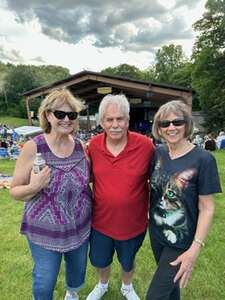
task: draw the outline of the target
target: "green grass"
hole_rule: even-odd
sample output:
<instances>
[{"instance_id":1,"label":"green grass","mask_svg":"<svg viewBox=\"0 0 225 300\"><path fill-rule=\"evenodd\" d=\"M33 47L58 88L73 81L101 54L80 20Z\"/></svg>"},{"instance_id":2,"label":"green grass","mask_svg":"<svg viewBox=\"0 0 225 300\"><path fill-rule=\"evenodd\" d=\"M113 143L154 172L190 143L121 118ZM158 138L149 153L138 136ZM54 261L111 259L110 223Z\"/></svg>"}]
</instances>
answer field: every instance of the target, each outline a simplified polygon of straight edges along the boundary
<instances>
[{"instance_id":1,"label":"green grass","mask_svg":"<svg viewBox=\"0 0 225 300\"><path fill-rule=\"evenodd\" d=\"M1 259L0 266L0 288L2 300L31 300L31 277L32 263L30 254L24 237L19 234L23 203L12 200L7 190L5 189L0 191L0 221L1 219L0 234L1 241L0 254ZM225 209L224 192L216 196L216 205L215 216L213 226L206 241L206 246L199 257L191 280L187 288L182 291L182 300L220 300L225 299L225 230ZM134 277L134 285L142 300L144 299L148 285L156 266L155 265L150 247L148 237L146 237L145 241L137 256L136 263L136 271ZM120 300L124 299L119 293L120 285L119 267L116 257L113 262L109 293L103 298L106 300ZM80 293L80 299L84 300L97 281L95 270L88 264L86 282L85 288ZM217 151L215 154L217 160L223 191L225 191L225 151ZM64 296L64 270L62 265L62 267L55 291L55 300L62 300ZM0 171L8 174L12 174L14 166L14 161L8 161L0 160Z\"/></svg>"},{"instance_id":2,"label":"green grass","mask_svg":"<svg viewBox=\"0 0 225 300\"><path fill-rule=\"evenodd\" d=\"M24 119L15 117L4 116L0 116L0 124L4 124L14 128L22 126L26 126L30 125L28 123L28 119ZM38 123L38 121L33 121L34 125L33 123L34 126L39 126Z\"/></svg>"},{"instance_id":3,"label":"green grass","mask_svg":"<svg viewBox=\"0 0 225 300\"><path fill-rule=\"evenodd\" d=\"M27 126L28 124L28 120L26 119L18 118L14 117L10 117L6 116L7 117L1 116L0 117L0 124L3 124L14 127Z\"/></svg>"}]
</instances>

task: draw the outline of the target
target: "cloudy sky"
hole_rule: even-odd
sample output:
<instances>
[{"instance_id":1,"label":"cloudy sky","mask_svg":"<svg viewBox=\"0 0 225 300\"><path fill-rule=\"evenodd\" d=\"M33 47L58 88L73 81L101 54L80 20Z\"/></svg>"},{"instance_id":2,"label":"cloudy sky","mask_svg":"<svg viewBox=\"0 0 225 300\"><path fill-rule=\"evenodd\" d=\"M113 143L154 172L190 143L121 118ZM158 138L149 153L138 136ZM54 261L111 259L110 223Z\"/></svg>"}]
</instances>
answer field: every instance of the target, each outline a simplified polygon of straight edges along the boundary
<instances>
[{"instance_id":1,"label":"cloudy sky","mask_svg":"<svg viewBox=\"0 0 225 300\"><path fill-rule=\"evenodd\" d=\"M45 64L59 65L68 68L71 74L84 70L99 71L109 66L113 67L123 63L134 65L142 70L153 63L156 50L163 46L172 43L182 45L186 55L190 56L196 32L192 28L192 24L202 16L206 0L85 0L0 0L0 61L5 63L38 65Z\"/></svg>"}]
</instances>

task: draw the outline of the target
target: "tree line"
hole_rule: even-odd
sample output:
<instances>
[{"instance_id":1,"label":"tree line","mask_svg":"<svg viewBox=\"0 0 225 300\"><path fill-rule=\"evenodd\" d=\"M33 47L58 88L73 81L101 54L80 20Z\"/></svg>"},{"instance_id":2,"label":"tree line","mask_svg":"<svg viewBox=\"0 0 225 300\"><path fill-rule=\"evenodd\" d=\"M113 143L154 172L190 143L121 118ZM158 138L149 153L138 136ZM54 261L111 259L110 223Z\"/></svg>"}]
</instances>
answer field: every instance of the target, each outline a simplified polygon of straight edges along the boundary
<instances>
[{"instance_id":1,"label":"tree line","mask_svg":"<svg viewBox=\"0 0 225 300\"><path fill-rule=\"evenodd\" d=\"M190 58L186 57L181 46L172 44L163 46L156 52L154 63L144 70L141 70L133 65L123 64L113 68L109 67L101 71L103 73L133 78L153 82L171 84L194 89L193 110L203 110L205 117L205 128L209 131L215 132L222 128L225 128L225 0L207 0L205 7L205 11L201 19L192 25L194 29L198 34L192 50L192 54ZM0 62L0 114L6 114L23 117L26 117L25 105L20 93L52 83L70 76L69 69L58 66L44 66L22 65L5 64ZM32 109L37 111L40 101L32 100Z\"/></svg>"}]
</instances>

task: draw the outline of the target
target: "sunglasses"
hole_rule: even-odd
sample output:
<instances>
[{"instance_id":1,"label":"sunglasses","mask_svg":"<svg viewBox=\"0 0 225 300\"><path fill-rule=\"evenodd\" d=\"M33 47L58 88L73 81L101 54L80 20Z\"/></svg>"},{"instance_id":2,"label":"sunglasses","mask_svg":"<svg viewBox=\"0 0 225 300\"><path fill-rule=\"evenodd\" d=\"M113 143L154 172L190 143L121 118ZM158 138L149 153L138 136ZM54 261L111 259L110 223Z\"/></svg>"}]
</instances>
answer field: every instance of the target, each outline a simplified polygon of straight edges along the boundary
<instances>
[{"instance_id":1,"label":"sunglasses","mask_svg":"<svg viewBox=\"0 0 225 300\"><path fill-rule=\"evenodd\" d=\"M65 118L67 116L70 120L74 120L77 119L78 115L78 113L76 112L67 112L59 110L56 110L52 112L57 119L61 120Z\"/></svg>"},{"instance_id":2,"label":"sunglasses","mask_svg":"<svg viewBox=\"0 0 225 300\"><path fill-rule=\"evenodd\" d=\"M186 120L182 118L176 118L176 119L169 121L171 120L162 120L158 122L158 126L162 128L166 128L170 126L171 122L173 125L173 126L180 127L178 126L183 126L186 122Z\"/></svg>"}]
</instances>

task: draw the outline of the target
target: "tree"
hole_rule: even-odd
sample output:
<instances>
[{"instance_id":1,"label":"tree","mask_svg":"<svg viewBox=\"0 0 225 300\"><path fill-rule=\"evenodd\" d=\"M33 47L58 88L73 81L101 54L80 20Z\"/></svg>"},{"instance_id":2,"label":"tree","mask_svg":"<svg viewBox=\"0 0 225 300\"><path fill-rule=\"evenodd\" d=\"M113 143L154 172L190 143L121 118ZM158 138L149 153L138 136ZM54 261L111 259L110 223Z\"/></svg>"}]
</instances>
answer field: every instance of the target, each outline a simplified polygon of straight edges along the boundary
<instances>
[{"instance_id":1,"label":"tree","mask_svg":"<svg viewBox=\"0 0 225 300\"><path fill-rule=\"evenodd\" d=\"M194 23L193 27L195 31L199 31L200 33L194 46L193 51L193 57L196 57L203 50L207 48L212 48L217 51L224 50L225 46L225 0L208 0L205 6L206 10L201 19Z\"/></svg>"},{"instance_id":2,"label":"tree","mask_svg":"<svg viewBox=\"0 0 225 300\"><path fill-rule=\"evenodd\" d=\"M34 68L34 72L36 77L39 78L39 86L47 85L59 80L61 80L65 78L70 76L69 70L66 68L60 66L48 65L41 65L43 66L36 67Z\"/></svg>"},{"instance_id":3,"label":"tree","mask_svg":"<svg viewBox=\"0 0 225 300\"><path fill-rule=\"evenodd\" d=\"M208 48L201 51L197 58L195 63L194 68L192 75L193 81L193 87L198 93L202 109L205 113L206 117L206 123L205 125L208 131L217 131L221 128L225 128L225 77L224 73L225 67L225 57L224 53L217 52L212 49Z\"/></svg>"},{"instance_id":4,"label":"tree","mask_svg":"<svg viewBox=\"0 0 225 300\"><path fill-rule=\"evenodd\" d=\"M187 62L182 66L177 69L172 75L171 73L171 82L176 85L179 86L189 88L193 88L192 83L192 78L193 66L194 68L193 63L189 62ZM199 101L199 97L197 93L194 93L193 96L192 109L195 110L201 110L201 107Z\"/></svg>"},{"instance_id":5,"label":"tree","mask_svg":"<svg viewBox=\"0 0 225 300\"><path fill-rule=\"evenodd\" d=\"M192 76L192 83L199 96L201 106L206 115L206 128L211 131L217 131L221 128L225 127L225 69L225 0L208 0L205 7L206 11L201 19L194 24L194 29L200 33L195 43L193 51L193 56L194 64Z\"/></svg>"},{"instance_id":6,"label":"tree","mask_svg":"<svg viewBox=\"0 0 225 300\"><path fill-rule=\"evenodd\" d=\"M32 71L32 67L23 65L20 65L16 66L12 66L7 73L5 77L5 81L4 88L7 95L9 106L14 107L18 104L19 104L21 97L21 93L25 92L27 90L32 89L38 86L38 81L35 77L33 72Z\"/></svg>"},{"instance_id":7,"label":"tree","mask_svg":"<svg viewBox=\"0 0 225 300\"><path fill-rule=\"evenodd\" d=\"M136 67L132 65L126 64L122 64L118 66L113 68L111 67L109 67L101 71L101 73L103 73L118 76L131 78L136 79L142 79L142 75L140 70Z\"/></svg>"},{"instance_id":8,"label":"tree","mask_svg":"<svg viewBox=\"0 0 225 300\"><path fill-rule=\"evenodd\" d=\"M8 99L7 94L5 90L5 78L9 70L12 65L10 64L5 64L1 62L0 63L0 112L3 111L5 112L7 110L8 106Z\"/></svg>"},{"instance_id":9,"label":"tree","mask_svg":"<svg viewBox=\"0 0 225 300\"><path fill-rule=\"evenodd\" d=\"M124 64L122 64L118 66L113 68L111 67L109 67L101 71L101 73L103 73L117 76L126 77L134 79L152 82L152 81L156 81L155 69L155 65L151 66L144 70L141 70L136 67L132 65Z\"/></svg>"},{"instance_id":10,"label":"tree","mask_svg":"<svg viewBox=\"0 0 225 300\"><path fill-rule=\"evenodd\" d=\"M155 73L157 81L161 83L174 83L172 77L172 76L176 71L184 66L187 61L187 58L186 58L182 49L182 46L178 45L176 47L173 43L168 46L164 46L156 52L156 56L155 58L156 62L155 67Z\"/></svg>"},{"instance_id":11,"label":"tree","mask_svg":"<svg viewBox=\"0 0 225 300\"><path fill-rule=\"evenodd\" d=\"M26 91L46 85L65 78L69 76L69 70L65 68L57 66L43 66L21 65L10 65L4 77L4 81L2 87L2 92L3 90L7 99L8 107L7 113L23 117L26 116L25 105L21 94ZM37 110L38 105L34 100L32 109Z\"/></svg>"}]
</instances>

